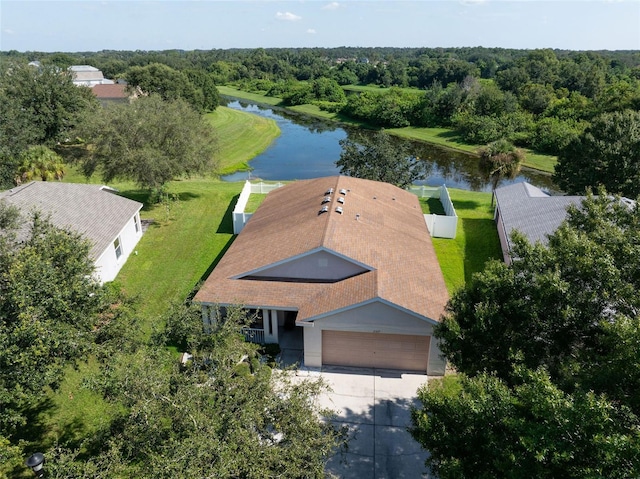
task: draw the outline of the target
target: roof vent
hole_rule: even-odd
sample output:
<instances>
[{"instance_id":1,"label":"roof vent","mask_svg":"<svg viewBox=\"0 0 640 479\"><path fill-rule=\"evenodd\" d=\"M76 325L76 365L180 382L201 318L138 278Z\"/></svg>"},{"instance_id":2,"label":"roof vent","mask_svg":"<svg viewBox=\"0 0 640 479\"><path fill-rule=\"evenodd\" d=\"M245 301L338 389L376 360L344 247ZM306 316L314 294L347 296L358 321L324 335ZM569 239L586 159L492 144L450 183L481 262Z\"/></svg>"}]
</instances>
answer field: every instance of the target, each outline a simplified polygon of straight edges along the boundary
<instances>
[{"instance_id":1,"label":"roof vent","mask_svg":"<svg viewBox=\"0 0 640 479\"><path fill-rule=\"evenodd\" d=\"M346 195L347 191L347 190L343 188L344 189L340 189L340 194L345 195Z\"/></svg>"},{"instance_id":2,"label":"roof vent","mask_svg":"<svg viewBox=\"0 0 640 479\"><path fill-rule=\"evenodd\" d=\"M324 206L320 209L319 214L321 214L327 212L328 212L328 207L326 206Z\"/></svg>"},{"instance_id":3,"label":"roof vent","mask_svg":"<svg viewBox=\"0 0 640 479\"><path fill-rule=\"evenodd\" d=\"M337 201L342 204L344 204L344 197L338 197Z\"/></svg>"},{"instance_id":4,"label":"roof vent","mask_svg":"<svg viewBox=\"0 0 640 479\"><path fill-rule=\"evenodd\" d=\"M334 191L334 189L333 188L329 188L326 192L325 194L328 195L332 194Z\"/></svg>"},{"instance_id":5,"label":"roof vent","mask_svg":"<svg viewBox=\"0 0 640 479\"><path fill-rule=\"evenodd\" d=\"M343 208L341 206L337 206L335 211L340 214L344 213L343 212Z\"/></svg>"},{"instance_id":6,"label":"roof vent","mask_svg":"<svg viewBox=\"0 0 640 479\"><path fill-rule=\"evenodd\" d=\"M330 196L326 196L326 198L325 196L322 202L322 204L327 203L331 201L331 197Z\"/></svg>"}]
</instances>

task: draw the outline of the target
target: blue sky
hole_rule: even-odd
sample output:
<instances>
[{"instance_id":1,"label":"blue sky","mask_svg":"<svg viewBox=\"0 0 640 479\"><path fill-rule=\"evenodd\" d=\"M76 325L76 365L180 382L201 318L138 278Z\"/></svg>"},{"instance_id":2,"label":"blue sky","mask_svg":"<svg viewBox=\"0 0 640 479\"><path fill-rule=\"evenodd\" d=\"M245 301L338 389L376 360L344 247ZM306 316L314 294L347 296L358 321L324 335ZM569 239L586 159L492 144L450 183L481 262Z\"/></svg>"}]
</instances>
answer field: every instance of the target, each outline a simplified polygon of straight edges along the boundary
<instances>
[{"instance_id":1,"label":"blue sky","mask_svg":"<svg viewBox=\"0 0 640 479\"><path fill-rule=\"evenodd\" d=\"M513 48L555 48L577 50L640 50L640 0L518 0L437 0L406 1L390 0L364 1L355 0L335 1L309 0L283 1L270 0L186 1L98 0L71 1L49 0L0 0L0 50L77 52L81 51L118 50L213 49L271 47L452 47L475 46Z\"/></svg>"}]
</instances>

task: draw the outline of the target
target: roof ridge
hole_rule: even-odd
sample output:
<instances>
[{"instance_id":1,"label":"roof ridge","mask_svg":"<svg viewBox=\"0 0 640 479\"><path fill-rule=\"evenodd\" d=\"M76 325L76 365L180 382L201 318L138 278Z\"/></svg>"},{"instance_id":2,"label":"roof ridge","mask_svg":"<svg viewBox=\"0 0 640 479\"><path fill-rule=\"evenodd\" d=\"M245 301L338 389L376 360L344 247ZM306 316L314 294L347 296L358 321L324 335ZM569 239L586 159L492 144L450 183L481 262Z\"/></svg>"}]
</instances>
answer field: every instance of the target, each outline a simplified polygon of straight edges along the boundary
<instances>
[{"instance_id":1,"label":"roof ridge","mask_svg":"<svg viewBox=\"0 0 640 479\"><path fill-rule=\"evenodd\" d=\"M332 216L331 213L334 212L334 205L337 201L336 196L337 188L340 176L333 177L329 177L326 179L334 179L334 184L327 189L325 193L325 197L330 195L331 199L329 203L328 214L326 220L324 224L322 233L321 238L321 246L326 248L327 239L329 236L329 227L332 220ZM330 190L334 190L330 194L328 193Z\"/></svg>"}]
</instances>

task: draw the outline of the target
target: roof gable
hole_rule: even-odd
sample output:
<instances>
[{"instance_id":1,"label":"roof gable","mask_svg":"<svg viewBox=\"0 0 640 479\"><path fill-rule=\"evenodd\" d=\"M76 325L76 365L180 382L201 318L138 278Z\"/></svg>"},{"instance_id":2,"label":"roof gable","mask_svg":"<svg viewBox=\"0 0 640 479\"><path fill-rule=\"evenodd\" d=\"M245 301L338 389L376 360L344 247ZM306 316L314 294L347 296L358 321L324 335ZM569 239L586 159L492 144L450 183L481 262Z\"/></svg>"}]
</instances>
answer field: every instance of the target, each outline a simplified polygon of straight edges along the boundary
<instances>
[{"instance_id":1,"label":"roof gable","mask_svg":"<svg viewBox=\"0 0 640 479\"><path fill-rule=\"evenodd\" d=\"M236 279L250 279L307 282L319 282L330 283L339 281L371 270L371 268L324 248L320 248L295 257L289 258L267 266L235 276Z\"/></svg>"}]
</instances>

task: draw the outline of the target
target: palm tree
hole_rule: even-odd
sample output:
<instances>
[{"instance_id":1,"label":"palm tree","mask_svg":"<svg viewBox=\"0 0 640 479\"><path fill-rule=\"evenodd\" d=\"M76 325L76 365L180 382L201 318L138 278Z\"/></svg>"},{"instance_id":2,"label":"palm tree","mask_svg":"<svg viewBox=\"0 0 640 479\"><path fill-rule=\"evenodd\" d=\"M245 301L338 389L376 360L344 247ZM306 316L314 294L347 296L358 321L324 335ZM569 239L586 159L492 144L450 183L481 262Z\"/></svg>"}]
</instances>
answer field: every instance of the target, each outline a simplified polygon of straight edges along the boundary
<instances>
[{"instance_id":1,"label":"palm tree","mask_svg":"<svg viewBox=\"0 0 640 479\"><path fill-rule=\"evenodd\" d=\"M492 184L492 200L491 205L493 206L495 191L498 185L503 178L513 179L519 172L525 157L524 152L506 140L502 139L497 141L490 143L479 150L480 158L479 166L481 171Z\"/></svg>"},{"instance_id":2,"label":"palm tree","mask_svg":"<svg viewBox=\"0 0 640 479\"><path fill-rule=\"evenodd\" d=\"M61 180L65 173L63 159L57 153L42 145L33 146L26 150L21 156L21 162L16 179L16 185L26 181L30 181L38 178L44 181Z\"/></svg>"}]
</instances>

